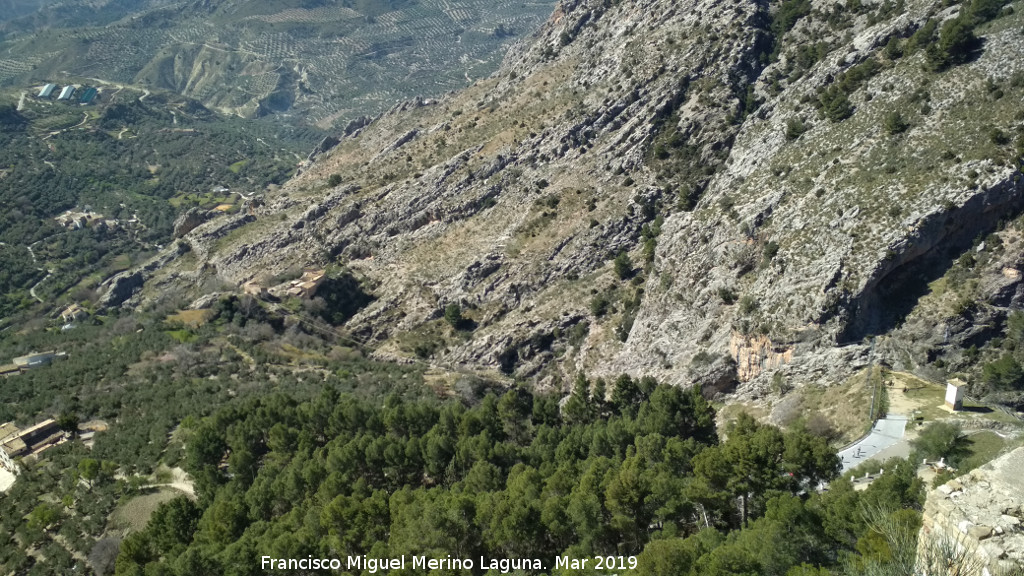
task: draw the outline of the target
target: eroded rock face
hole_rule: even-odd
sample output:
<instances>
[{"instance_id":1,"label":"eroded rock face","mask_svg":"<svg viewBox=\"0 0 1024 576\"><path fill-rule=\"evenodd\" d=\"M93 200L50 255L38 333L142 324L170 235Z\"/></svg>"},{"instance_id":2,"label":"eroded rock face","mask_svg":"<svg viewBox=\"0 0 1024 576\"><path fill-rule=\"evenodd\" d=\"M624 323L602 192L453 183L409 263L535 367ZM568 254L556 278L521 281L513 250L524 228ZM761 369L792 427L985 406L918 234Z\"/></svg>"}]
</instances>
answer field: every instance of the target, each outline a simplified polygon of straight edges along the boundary
<instances>
[{"instance_id":1,"label":"eroded rock face","mask_svg":"<svg viewBox=\"0 0 1024 576\"><path fill-rule=\"evenodd\" d=\"M993 162L975 145L984 138L982 128L965 119L974 103L986 99L983 92L961 88L981 84L1008 55L1021 56L1020 45L1009 36L992 34L989 49L974 63L924 80L908 70L921 56L908 57L879 72L851 96L855 107L852 118L833 124L800 104L802 97L849 70L849 64L875 57L886 36L911 27L936 7L916 2L899 18L867 27L848 45L833 52L795 83L788 85L743 124L731 148L727 167L715 176L694 213L673 215L665 222L648 291L628 341L612 364L678 381L679 370L705 349L724 350L737 332L746 337L765 335L773 345L762 357L767 360L791 352L796 372L811 381L834 381L836 372L852 367L842 363L816 378L804 368L825 363L846 347L865 351L864 339L893 330L959 255L971 248L972 241L996 229L999 221L1020 214L1024 189L1010 150ZM898 109L909 117L905 92L918 85L931 94L928 114L914 114L914 127L896 139L882 131L883 116ZM797 138L786 138L790 119L815 125ZM769 66L760 78L770 78L785 62ZM975 331L982 325L967 318L962 330ZM997 121L1014 124L1006 110ZM731 304L720 297L724 290L733 295ZM967 132L955 136L950 122ZM767 378L751 383L763 389ZM881 358L898 363L898 355Z\"/></svg>"},{"instance_id":2,"label":"eroded rock face","mask_svg":"<svg viewBox=\"0 0 1024 576\"><path fill-rule=\"evenodd\" d=\"M327 152L339 144L340 140L332 136L326 136L321 141L310 153L307 158L308 161L313 161L317 157ZM346 132L348 132L348 128L346 128ZM350 123L349 126L354 125Z\"/></svg>"},{"instance_id":3,"label":"eroded rock face","mask_svg":"<svg viewBox=\"0 0 1024 576\"><path fill-rule=\"evenodd\" d=\"M118 273L104 281L101 285L102 295L97 305L105 308L126 307L139 303L137 298L147 281L158 271L163 270L178 257L191 251L192 247L187 241L176 241L142 265L134 269ZM193 282L197 281L197 276L193 275L188 279Z\"/></svg>"},{"instance_id":4,"label":"eroded rock face","mask_svg":"<svg viewBox=\"0 0 1024 576\"><path fill-rule=\"evenodd\" d=\"M107 282L107 289L100 301L100 305L104 307L116 307L121 305L130 299L144 284L144 274L140 271L124 272L113 277Z\"/></svg>"},{"instance_id":5,"label":"eroded rock face","mask_svg":"<svg viewBox=\"0 0 1024 576\"><path fill-rule=\"evenodd\" d=\"M590 284L576 278L599 273L618 251L633 249L656 203L674 203L674 197L643 164L650 145L670 116L686 104L687 110L681 131L689 135L695 162L720 163L723 143L738 128L725 120L738 82L749 82L757 69L765 15L761 6L725 7L712 2L695 2L696 13L657 1L621 9L596 2L566 3L540 33L535 44L510 57L502 74L440 102L418 101L397 107L317 159L302 176L255 212L263 230L232 245L213 247L224 224L197 228L189 237L199 255L229 281L238 283L319 258L340 258L374 281L379 301L351 321L354 328L383 335L413 329L435 317L441 302L458 301L473 309L479 326L472 340L448 350L451 360L502 366L524 374L534 373L554 358L550 349L566 330L587 316ZM336 173L354 187L324 196L301 191ZM715 41L705 38L709 17L724 34ZM701 102L688 94L693 83L704 83ZM663 41L654 58L648 43L654 36ZM631 63L628 78L623 71L623 62ZM725 38L727 29L744 31Z\"/></svg>"},{"instance_id":6,"label":"eroded rock face","mask_svg":"<svg viewBox=\"0 0 1024 576\"><path fill-rule=\"evenodd\" d=\"M970 372L976 363L975 354L992 340L1007 333L1012 313L1024 309L1024 287L1020 271L1024 266L1024 235L1017 225L1007 225L974 242L951 266L942 268L942 276L928 285L928 289L901 324L878 341L878 347L884 358L890 358L894 368L915 372L932 381L941 381L947 373ZM988 385L983 377L973 380L969 393L974 397L1020 410L1024 409L1024 391Z\"/></svg>"},{"instance_id":7,"label":"eroded rock face","mask_svg":"<svg viewBox=\"0 0 1024 576\"><path fill-rule=\"evenodd\" d=\"M984 80L999 81L1004 99L991 105L990 123L1008 131L1023 90L1008 79L1024 70L1024 47L1013 24L992 30L978 59L940 74L922 74L923 52L893 61L881 50L891 36L904 37L945 8L931 0L909 0L902 14L850 16L846 29L809 16L776 42L781 56L771 62L770 14L764 4L650 0L612 5L599 0L564 1L533 39L510 53L499 74L437 101L409 101L349 133L249 214L204 223L187 234L196 256L193 270L214 270L222 280L238 285L292 268L342 262L372 285L376 300L348 322L351 329L368 336L384 358L411 357L402 336L426 336L447 303L458 302L476 324L470 338L450 338L433 350L435 361L493 367L520 376L567 381L577 369L608 376L627 371L685 385L699 381L722 390L762 390L778 369L803 382L827 381L866 362L865 337L890 331L905 318L922 288L1001 219L1022 211L1024 190L1009 147L991 147L987 130L971 111L990 94ZM832 123L815 106L819 93L868 61L878 65L850 91L851 117ZM885 116L898 109L911 126L899 135L882 129ZM173 269L155 278L157 288L184 287L185 270ZM797 53L820 42L824 52L807 64ZM611 262L622 251L632 256L628 270ZM333 173L343 177L344 189L325 186ZM1013 302L1018 290L1007 286L998 297ZM978 329L968 318L962 333Z\"/></svg>"},{"instance_id":8,"label":"eroded rock face","mask_svg":"<svg viewBox=\"0 0 1024 576\"><path fill-rule=\"evenodd\" d=\"M174 223L173 236L176 239L184 236L208 220L215 214L210 211L197 208L191 208L178 216Z\"/></svg>"}]
</instances>

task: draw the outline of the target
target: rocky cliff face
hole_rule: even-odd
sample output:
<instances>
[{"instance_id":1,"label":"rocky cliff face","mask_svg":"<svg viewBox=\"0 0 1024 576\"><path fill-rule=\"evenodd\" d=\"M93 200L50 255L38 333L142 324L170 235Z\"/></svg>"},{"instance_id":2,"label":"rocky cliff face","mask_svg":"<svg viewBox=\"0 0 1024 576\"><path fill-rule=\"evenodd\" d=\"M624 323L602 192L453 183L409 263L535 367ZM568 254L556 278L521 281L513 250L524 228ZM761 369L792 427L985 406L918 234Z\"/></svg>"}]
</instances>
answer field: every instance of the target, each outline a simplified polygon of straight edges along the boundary
<instances>
[{"instance_id":1,"label":"rocky cliff face","mask_svg":"<svg viewBox=\"0 0 1024 576\"><path fill-rule=\"evenodd\" d=\"M377 299L348 322L348 329L368 339L381 357L432 356L437 363L484 365L553 384L576 372L649 374L679 384L702 380L728 390L738 380L757 391L777 369L807 381L827 379L864 361L864 337L890 331L908 315L931 280L940 277L975 239L1021 211L1024 195L1013 145L1024 86L1024 42L1020 42L1021 15L1009 15L977 28L984 41L965 63L940 72L927 69L925 52L905 39L926 23L956 16L956 10L928 0L840 7L829 2L767 4L758 2L573 0L563 2L531 42L512 51L499 73L447 98L404 102L368 125L355 127L335 146L316 155L294 180L245 214L203 222L185 236L193 255L161 268L147 283L161 291L210 271L229 283L262 282L293 267L341 263L366 280ZM447 304L458 303L474 330L456 335L440 316Z\"/></svg>"}]
</instances>

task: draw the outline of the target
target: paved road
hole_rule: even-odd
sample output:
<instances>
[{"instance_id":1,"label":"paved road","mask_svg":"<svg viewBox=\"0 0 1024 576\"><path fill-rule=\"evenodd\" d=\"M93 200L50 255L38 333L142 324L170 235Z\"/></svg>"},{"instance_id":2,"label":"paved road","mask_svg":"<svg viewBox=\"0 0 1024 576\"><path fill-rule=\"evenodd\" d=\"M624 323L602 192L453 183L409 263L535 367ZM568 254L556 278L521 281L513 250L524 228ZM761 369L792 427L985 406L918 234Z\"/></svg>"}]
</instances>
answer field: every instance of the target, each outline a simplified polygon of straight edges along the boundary
<instances>
[{"instance_id":1,"label":"paved road","mask_svg":"<svg viewBox=\"0 0 1024 576\"><path fill-rule=\"evenodd\" d=\"M38 302L42 303L46 302L36 294L36 288L53 275L53 270L48 270L46 276L30 288L30 296L37 300Z\"/></svg>"},{"instance_id":2,"label":"paved road","mask_svg":"<svg viewBox=\"0 0 1024 576\"><path fill-rule=\"evenodd\" d=\"M35 291L38 286L51 277L54 271L52 270L45 270L42 268L36 268L40 271L46 271L47 275L42 279L30 288L30 295L40 303L45 301L37 295ZM36 256L31 246L44 240L41 240L27 246L27 250L29 251L34 263L38 263Z\"/></svg>"},{"instance_id":3,"label":"paved road","mask_svg":"<svg viewBox=\"0 0 1024 576\"><path fill-rule=\"evenodd\" d=\"M900 444L905 444L904 435L905 429L908 419L905 415L897 414L891 414L886 418L878 421L869 435L839 453L842 463L843 472L853 468L883 451Z\"/></svg>"}]
</instances>

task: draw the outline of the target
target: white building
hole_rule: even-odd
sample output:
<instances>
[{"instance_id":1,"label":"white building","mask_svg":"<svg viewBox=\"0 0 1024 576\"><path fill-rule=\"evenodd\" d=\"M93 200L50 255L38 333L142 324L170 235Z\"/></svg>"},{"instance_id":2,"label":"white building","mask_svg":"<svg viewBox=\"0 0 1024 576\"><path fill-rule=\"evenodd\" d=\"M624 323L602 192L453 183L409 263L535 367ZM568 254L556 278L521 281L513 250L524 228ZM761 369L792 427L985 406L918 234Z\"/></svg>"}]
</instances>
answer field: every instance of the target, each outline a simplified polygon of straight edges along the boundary
<instances>
[{"instance_id":1,"label":"white building","mask_svg":"<svg viewBox=\"0 0 1024 576\"><path fill-rule=\"evenodd\" d=\"M13 364L21 369L30 369L48 365L57 360L62 360L67 357L66 353L54 351L47 351L43 352L33 352L27 355L19 357L13 359Z\"/></svg>"},{"instance_id":2,"label":"white building","mask_svg":"<svg viewBox=\"0 0 1024 576\"><path fill-rule=\"evenodd\" d=\"M964 383L958 380L953 380L948 382L945 397L945 405L955 411L962 410L963 406L963 401L966 389L966 387Z\"/></svg>"}]
</instances>

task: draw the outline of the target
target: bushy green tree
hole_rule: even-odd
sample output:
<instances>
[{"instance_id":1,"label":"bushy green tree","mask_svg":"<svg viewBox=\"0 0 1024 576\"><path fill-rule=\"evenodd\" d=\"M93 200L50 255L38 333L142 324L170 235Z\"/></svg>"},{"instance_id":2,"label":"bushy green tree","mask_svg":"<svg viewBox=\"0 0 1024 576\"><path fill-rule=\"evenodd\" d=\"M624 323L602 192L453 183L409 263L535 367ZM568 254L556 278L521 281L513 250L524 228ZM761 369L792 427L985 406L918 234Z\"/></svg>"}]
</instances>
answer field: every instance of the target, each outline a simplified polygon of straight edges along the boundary
<instances>
[{"instance_id":1,"label":"bushy green tree","mask_svg":"<svg viewBox=\"0 0 1024 576\"><path fill-rule=\"evenodd\" d=\"M566 420L572 423L584 423L591 422L595 415L594 407L591 402L589 384L584 374L581 372L577 374L572 392L563 409Z\"/></svg>"},{"instance_id":2,"label":"bushy green tree","mask_svg":"<svg viewBox=\"0 0 1024 576\"><path fill-rule=\"evenodd\" d=\"M934 41L935 33L937 32L939 23L936 19L930 18L926 23L917 30L908 40L906 50L908 54L920 49L925 48Z\"/></svg>"},{"instance_id":3,"label":"bushy green tree","mask_svg":"<svg viewBox=\"0 0 1024 576\"><path fill-rule=\"evenodd\" d=\"M909 123L905 120L900 112L898 110L887 113L883 120L883 128L886 133L892 135L903 133L910 127Z\"/></svg>"},{"instance_id":4,"label":"bushy green tree","mask_svg":"<svg viewBox=\"0 0 1024 576\"><path fill-rule=\"evenodd\" d=\"M793 28L800 18L810 14L812 7L810 0L783 0L774 14L772 18L771 29L774 35L778 38Z\"/></svg>"},{"instance_id":5,"label":"bushy green tree","mask_svg":"<svg viewBox=\"0 0 1024 576\"><path fill-rule=\"evenodd\" d=\"M612 389L611 404L613 408L617 413L622 414L632 413L637 408L636 404L642 399L642 393L636 381L626 374L622 374L616 380Z\"/></svg>"},{"instance_id":6,"label":"bushy green tree","mask_svg":"<svg viewBox=\"0 0 1024 576\"><path fill-rule=\"evenodd\" d=\"M785 134L786 139L792 141L797 139L806 132L807 128L803 122L798 118L791 118L787 120Z\"/></svg>"},{"instance_id":7,"label":"bushy green tree","mask_svg":"<svg viewBox=\"0 0 1024 576\"><path fill-rule=\"evenodd\" d=\"M594 316L599 318L607 314L611 305L611 303L606 295L602 294L597 294L590 300L590 311Z\"/></svg>"},{"instance_id":8,"label":"bushy green tree","mask_svg":"<svg viewBox=\"0 0 1024 576\"><path fill-rule=\"evenodd\" d=\"M966 18L958 17L946 22L942 27L939 37L938 48L945 57L945 61L952 66L965 62L970 52L977 45L977 39L973 31L973 26Z\"/></svg>"},{"instance_id":9,"label":"bushy green tree","mask_svg":"<svg viewBox=\"0 0 1024 576\"><path fill-rule=\"evenodd\" d=\"M982 382L991 390L1018 389L1024 387L1024 370L1012 354L1008 352L1003 354L999 359L985 364L982 370Z\"/></svg>"},{"instance_id":10,"label":"bushy green tree","mask_svg":"<svg viewBox=\"0 0 1024 576\"><path fill-rule=\"evenodd\" d=\"M445 307L444 316L446 322L454 328L458 328L463 321L463 318L461 308L458 303L450 303Z\"/></svg>"},{"instance_id":11,"label":"bushy green tree","mask_svg":"<svg viewBox=\"0 0 1024 576\"><path fill-rule=\"evenodd\" d=\"M959 425L942 422L932 422L923 429L917 438L911 441L911 445L916 452L918 458L927 458L934 461L944 457L955 468L968 452L967 441Z\"/></svg>"},{"instance_id":12,"label":"bushy green tree","mask_svg":"<svg viewBox=\"0 0 1024 576\"><path fill-rule=\"evenodd\" d=\"M90 458L85 458L80 461L78 467L79 475L88 482L90 487L98 477L100 472L100 461Z\"/></svg>"},{"instance_id":13,"label":"bushy green tree","mask_svg":"<svg viewBox=\"0 0 1024 576\"><path fill-rule=\"evenodd\" d=\"M885 48L885 56L891 60L896 60L903 55L903 50L900 44L899 38L895 35L894 35L889 38Z\"/></svg>"},{"instance_id":14,"label":"bushy green tree","mask_svg":"<svg viewBox=\"0 0 1024 576\"><path fill-rule=\"evenodd\" d=\"M798 491L803 487L815 487L819 482L831 480L839 473L840 461L821 438L813 437L804 431L793 431L785 434L775 427L762 425L745 413L741 414L728 428L726 442L704 449L694 460L694 468L699 484L705 491L709 489L730 494L738 503L739 514L738 525L745 526L749 518L760 515L766 495L776 490Z\"/></svg>"},{"instance_id":15,"label":"bushy green tree","mask_svg":"<svg viewBox=\"0 0 1024 576\"><path fill-rule=\"evenodd\" d=\"M966 7L966 16L976 23L984 22L993 19L998 16L1003 6L1007 4L1007 0L973 0Z\"/></svg>"},{"instance_id":16,"label":"bushy green tree","mask_svg":"<svg viewBox=\"0 0 1024 576\"><path fill-rule=\"evenodd\" d=\"M627 279L633 275L634 269L633 263L627 252L621 250L614 260L614 272L619 279Z\"/></svg>"},{"instance_id":17,"label":"bushy green tree","mask_svg":"<svg viewBox=\"0 0 1024 576\"><path fill-rule=\"evenodd\" d=\"M839 86L833 85L828 88L820 95L819 99L822 106L822 111L825 117L832 122L839 122L851 116L853 112L853 107L849 100L847 93Z\"/></svg>"}]
</instances>

